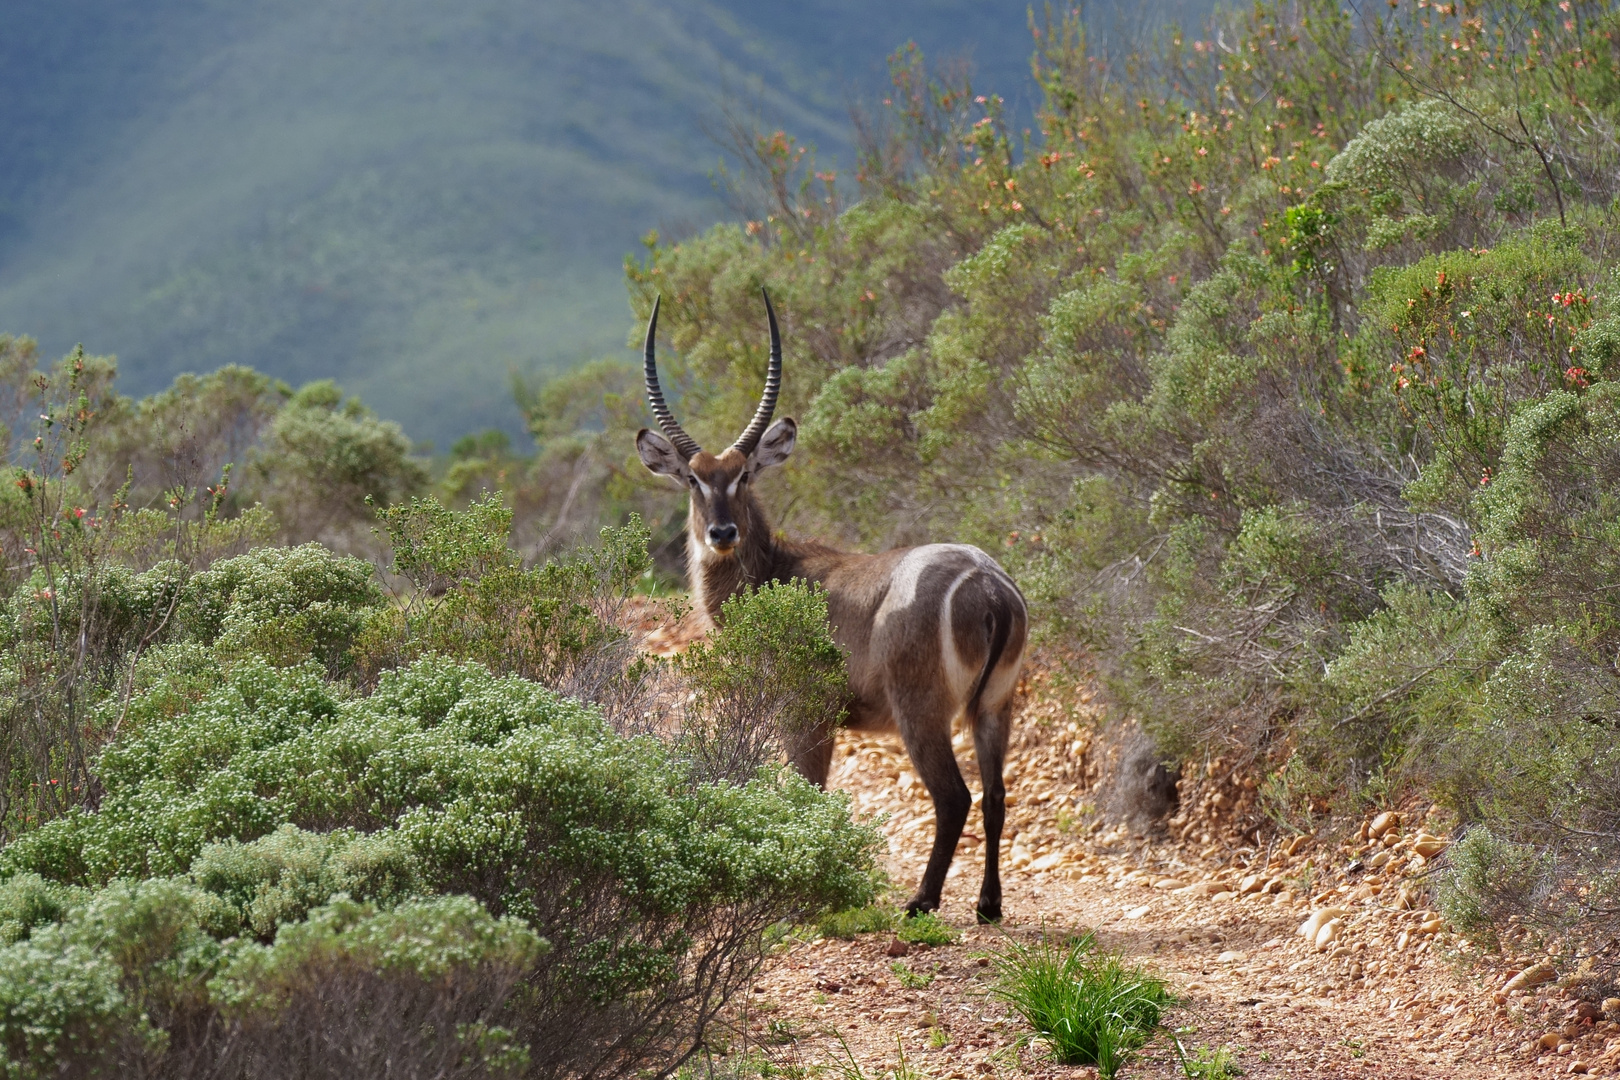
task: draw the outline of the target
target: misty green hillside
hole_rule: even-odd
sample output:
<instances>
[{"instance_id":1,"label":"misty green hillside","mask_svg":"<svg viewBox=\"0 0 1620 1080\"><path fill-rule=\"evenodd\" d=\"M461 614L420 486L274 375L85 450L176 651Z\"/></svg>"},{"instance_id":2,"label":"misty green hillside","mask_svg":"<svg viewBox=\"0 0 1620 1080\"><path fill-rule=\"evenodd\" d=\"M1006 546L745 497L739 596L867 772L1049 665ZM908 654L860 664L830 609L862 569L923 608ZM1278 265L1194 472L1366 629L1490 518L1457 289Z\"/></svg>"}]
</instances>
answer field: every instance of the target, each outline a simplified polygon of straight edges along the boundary
<instances>
[{"instance_id":1,"label":"misty green hillside","mask_svg":"<svg viewBox=\"0 0 1620 1080\"><path fill-rule=\"evenodd\" d=\"M650 228L690 233L726 213L709 179L720 150L709 137L723 92L752 101L762 116L833 153L848 151L846 109L852 89L875 86L887 51L910 37L932 51L971 55L987 80L1028 96L1024 4L906 1L873 12L848 0L768 7L716 0L398 2L281 0L252 5L162 0L137 10L89 0L13 5L0 49L0 117L9 167L0 170L0 331L35 335L49 356L75 344L120 357L125 392L152 392L180 373L242 362L294 382L332 376L419 437L444 441L487 424L517 429L507 373L551 370L623 346L628 326L621 262Z\"/></svg>"}]
</instances>

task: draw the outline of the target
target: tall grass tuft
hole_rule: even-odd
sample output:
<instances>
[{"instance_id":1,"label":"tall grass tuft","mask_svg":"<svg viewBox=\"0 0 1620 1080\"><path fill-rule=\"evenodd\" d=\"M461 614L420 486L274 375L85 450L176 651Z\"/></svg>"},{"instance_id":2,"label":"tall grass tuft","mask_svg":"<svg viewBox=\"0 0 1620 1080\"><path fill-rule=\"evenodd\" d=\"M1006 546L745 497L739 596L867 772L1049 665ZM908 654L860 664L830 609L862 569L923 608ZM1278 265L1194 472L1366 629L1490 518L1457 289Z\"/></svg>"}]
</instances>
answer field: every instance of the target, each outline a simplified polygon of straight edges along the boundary
<instances>
[{"instance_id":1,"label":"tall grass tuft","mask_svg":"<svg viewBox=\"0 0 1620 1080\"><path fill-rule=\"evenodd\" d=\"M1129 966L1116 954L1099 952L1093 935L1088 934L1061 945L1044 938L1030 945L1011 941L995 961L999 978L992 992L1007 1001L1035 1031L1037 1037L1048 1044L1059 1061L1071 1065L1096 1065L1103 1080L1111 1079L1160 1026L1163 1014L1175 1001L1164 982L1139 967Z\"/></svg>"}]
</instances>

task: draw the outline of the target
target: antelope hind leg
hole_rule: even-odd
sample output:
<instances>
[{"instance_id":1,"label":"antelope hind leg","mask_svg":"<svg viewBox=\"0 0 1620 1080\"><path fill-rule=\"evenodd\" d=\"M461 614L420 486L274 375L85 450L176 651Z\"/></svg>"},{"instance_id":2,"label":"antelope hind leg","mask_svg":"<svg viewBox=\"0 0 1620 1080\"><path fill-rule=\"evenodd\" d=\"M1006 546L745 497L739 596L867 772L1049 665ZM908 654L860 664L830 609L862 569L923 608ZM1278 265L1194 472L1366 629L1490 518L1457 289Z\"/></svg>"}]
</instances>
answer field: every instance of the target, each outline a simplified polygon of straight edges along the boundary
<instances>
[{"instance_id":1,"label":"antelope hind leg","mask_svg":"<svg viewBox=\"0 0 1620 1080\"><path fill-rule=\"evenodd\" d=\"M1002 914L1002 892L999 869L999 846L1005 818L1005 792L1003 772L1011 725L1011 699L998 708L982 712L973 726L976 759L980 770L983 789L982 809L985 837L985 871L976 910L979 923L999 922Z\"/></svg>"}]
</instances>

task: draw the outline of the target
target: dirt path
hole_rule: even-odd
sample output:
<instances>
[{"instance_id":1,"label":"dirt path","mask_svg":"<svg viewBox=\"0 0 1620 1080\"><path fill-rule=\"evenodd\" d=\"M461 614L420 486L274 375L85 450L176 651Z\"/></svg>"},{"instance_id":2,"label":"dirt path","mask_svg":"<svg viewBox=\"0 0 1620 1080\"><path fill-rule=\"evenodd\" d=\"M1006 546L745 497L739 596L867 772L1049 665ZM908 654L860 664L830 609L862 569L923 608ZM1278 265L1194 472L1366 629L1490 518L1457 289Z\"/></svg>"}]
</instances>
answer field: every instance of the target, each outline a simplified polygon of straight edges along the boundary
<instances>
[{"instance_id":1,"label":"dirt path","mask_svg":"<svg viewBox=\"0 0 1620 1080\"><path fill-rule=\"evenodd\" d=\"M1039 1046L1018 1045L1026 1030L988 990L995 975L977 957L1003 943L1002 932L1026 938L1040 931L1095 931L1102 945L1153 967L1191 1004L1174 1017L1187 1047L1231 1047L1245 1077L1477 1078L1567 1075L1578 1062L1594 1075L1620 1075L1620 1024L1576 1017L1572 997L1552 984L1498 999L1506 968L1464 970L1444 960L1455 944L1407 881L1423 860L1411 850L1419 822L1391 829L1392 844L1320 850L1313 838L1270 850L1229 846L1204 829L1205 843L1142 843L1119 831L1092 833L1083 818L1084 783L1074 770L1083 727L1037 705L1029 708L1008 770L1010 850L1003 929L976 927L971 916L983 861L974 815L946 886L942 917L964 933L961 944L891 956L887 934L793 944L774 956L737 1017L738 1049L767 1056L782 1070L817 1068L854 1080L845 1049L869 1080L896 1072L902 1050L906 1061L895 1080L961 1080L982 1075L1087 1076L1091 1070L1054 1065ZM859 814L887 814L888 870L907 887L919 879L932 833L932 807L897 741L844 733L829 786L850 792ZM1320 952L1295 933L1313 909L1342 908L1339 938ZM1183 1076L1162 1039L1120 1075L1127 1077ZM976 788L970 746L958 743L965 774ZM1229 796L1206 790L1198 805L1218 808ZM1529 1047L1544 1032L1568 1049ZM1177 830L1196 838L1198 821Z\"/></svg>"}]
</instances>

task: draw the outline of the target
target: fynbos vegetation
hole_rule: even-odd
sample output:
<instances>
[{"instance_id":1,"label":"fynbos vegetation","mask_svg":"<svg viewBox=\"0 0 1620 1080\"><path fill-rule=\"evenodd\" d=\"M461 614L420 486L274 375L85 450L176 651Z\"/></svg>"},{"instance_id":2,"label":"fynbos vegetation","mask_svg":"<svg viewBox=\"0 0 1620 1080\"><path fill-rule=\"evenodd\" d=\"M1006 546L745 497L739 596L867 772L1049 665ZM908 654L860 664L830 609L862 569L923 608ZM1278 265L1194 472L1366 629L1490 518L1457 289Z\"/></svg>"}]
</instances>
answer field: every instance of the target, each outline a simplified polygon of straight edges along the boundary
<instances>
[{"instance_id":1,"label":"fynbos vegetation","mask_svg":"<svg viewBox=\"0 0 1620 1080\"><path fill-rule=\"evenodd\" d=\"M1325 0L1272 2L1105 54L1076 15L1036 23L1037 128L1009 131L999 98L932 74L913 49L897 53L886 109L858 118L865 152L849 183L778 132L751 141L737 191L748 217L674 244L654 237L626 274L640 316L662 298L666 390L693 445L721 446L754 406L770 362L758 325L759 288L776 298L788 358L779 407L796 418L765 496L789 529L871 549L945 539L994 551L1028 597L1032 639L1084 651L1134 732L1120 770L1154 779L1137 812L1171 804L1175 762L1249 773L1274 820L1297 824L1425 792L1460 828L1435 880L1449 920L1481 942L1531 943L1612 967L1620 896L1620 377L1620 12L1604 0L1396 1L1360 16ZM791 583L714 595L718 635L670 666L644 656L626 629L629 598L680 565L686 506L634 464L641 373L607 360L521 395L538 447L532 458L485 434L424 465L401 433L327 383L296 390L232 367L136 403L114 393L111 363L77 353L43 373L28 341L0 339L10 477L0 499L0 1059L9 1075L361 1075L402 1054L421 1075L666 1076L694 1053L719 1008L749 980L777 923L826 920L830 933L892 925L873 898L874 833L777 762L852 700L822 591ZM1066 1059L1115 1068L1155 1028L1168 997L1084 944L1009 954L1001 989ZM670 463L740 482L741 453Z\"/></svg>"},{"instance_id":2,"label":"fynbos vegetation","mask_svg":"<svg viewBox=\"0 0 1620 1080\"><path fill-rule=\"evenodd\" d=\"M712 707L839 680L843 660L828 638L824 598L790 586L736 599L731 632L755 640L748 671L695 659L674 673L641 655L617 616L648 563L640 522L604 531L599 547L537 567L523 567L508 543L509 514L492 498L459 513L418 498L382 510L389 571L315 543L232 552L268 529L264 510L223 517L224 485L206 492L200 510L183 488L157 509L130 511L129 488L99 504L81 478L95 416L76 357L61 373L69 404L45 403L32 463L15 468L11 542L23 564L0 617L5 798L0 807L0 1062L10 1076L610 1076L671 1071L697 1049L718 1012L759 970L769 929L872 901L874 833L851 822L847 804L776 768L775 715L727 718L747 749L718 770L697 731L680 738L663 702L688 699Z\"/></svg>"},{"instance_id":3,"label":"fynbos vegetation","mask_svg":"<svg viewBox=\"0 0 1620 1080\"><path fill-rule=\"evenodd\" d=\"M856 203L784 136L763 135L752 147L751 219L674 244L655 239L628 275L643 312L660 294L672 356L665 375L700 441L746 411L764 364L752 298L761 283L777 298L792 356L781 407L801 419L800 458L780 479L798 527L866 545L948 538L993 547L1029 595L1038 635L1089 648L1120 711L1138 718L1168 759L1199 757L1264 776L1272 815L1298 821L1422 791L1437 794L1466 831L1443 890L1451 914L1479 934L1514 927L1581 953L1608 943L1620 905L1620 590L1616 360L1620 352L1620 282L1614 277L1619 18L1607 3L1397 3L1364 13L1310 0L1265 4L1104 56L1077 16L1038 22L1033 67L1043 97L1035 132L1009 131L999 98L930 74L915 53L897 54L891 107L865 119Z\"/></svg>"}]
</instances>

